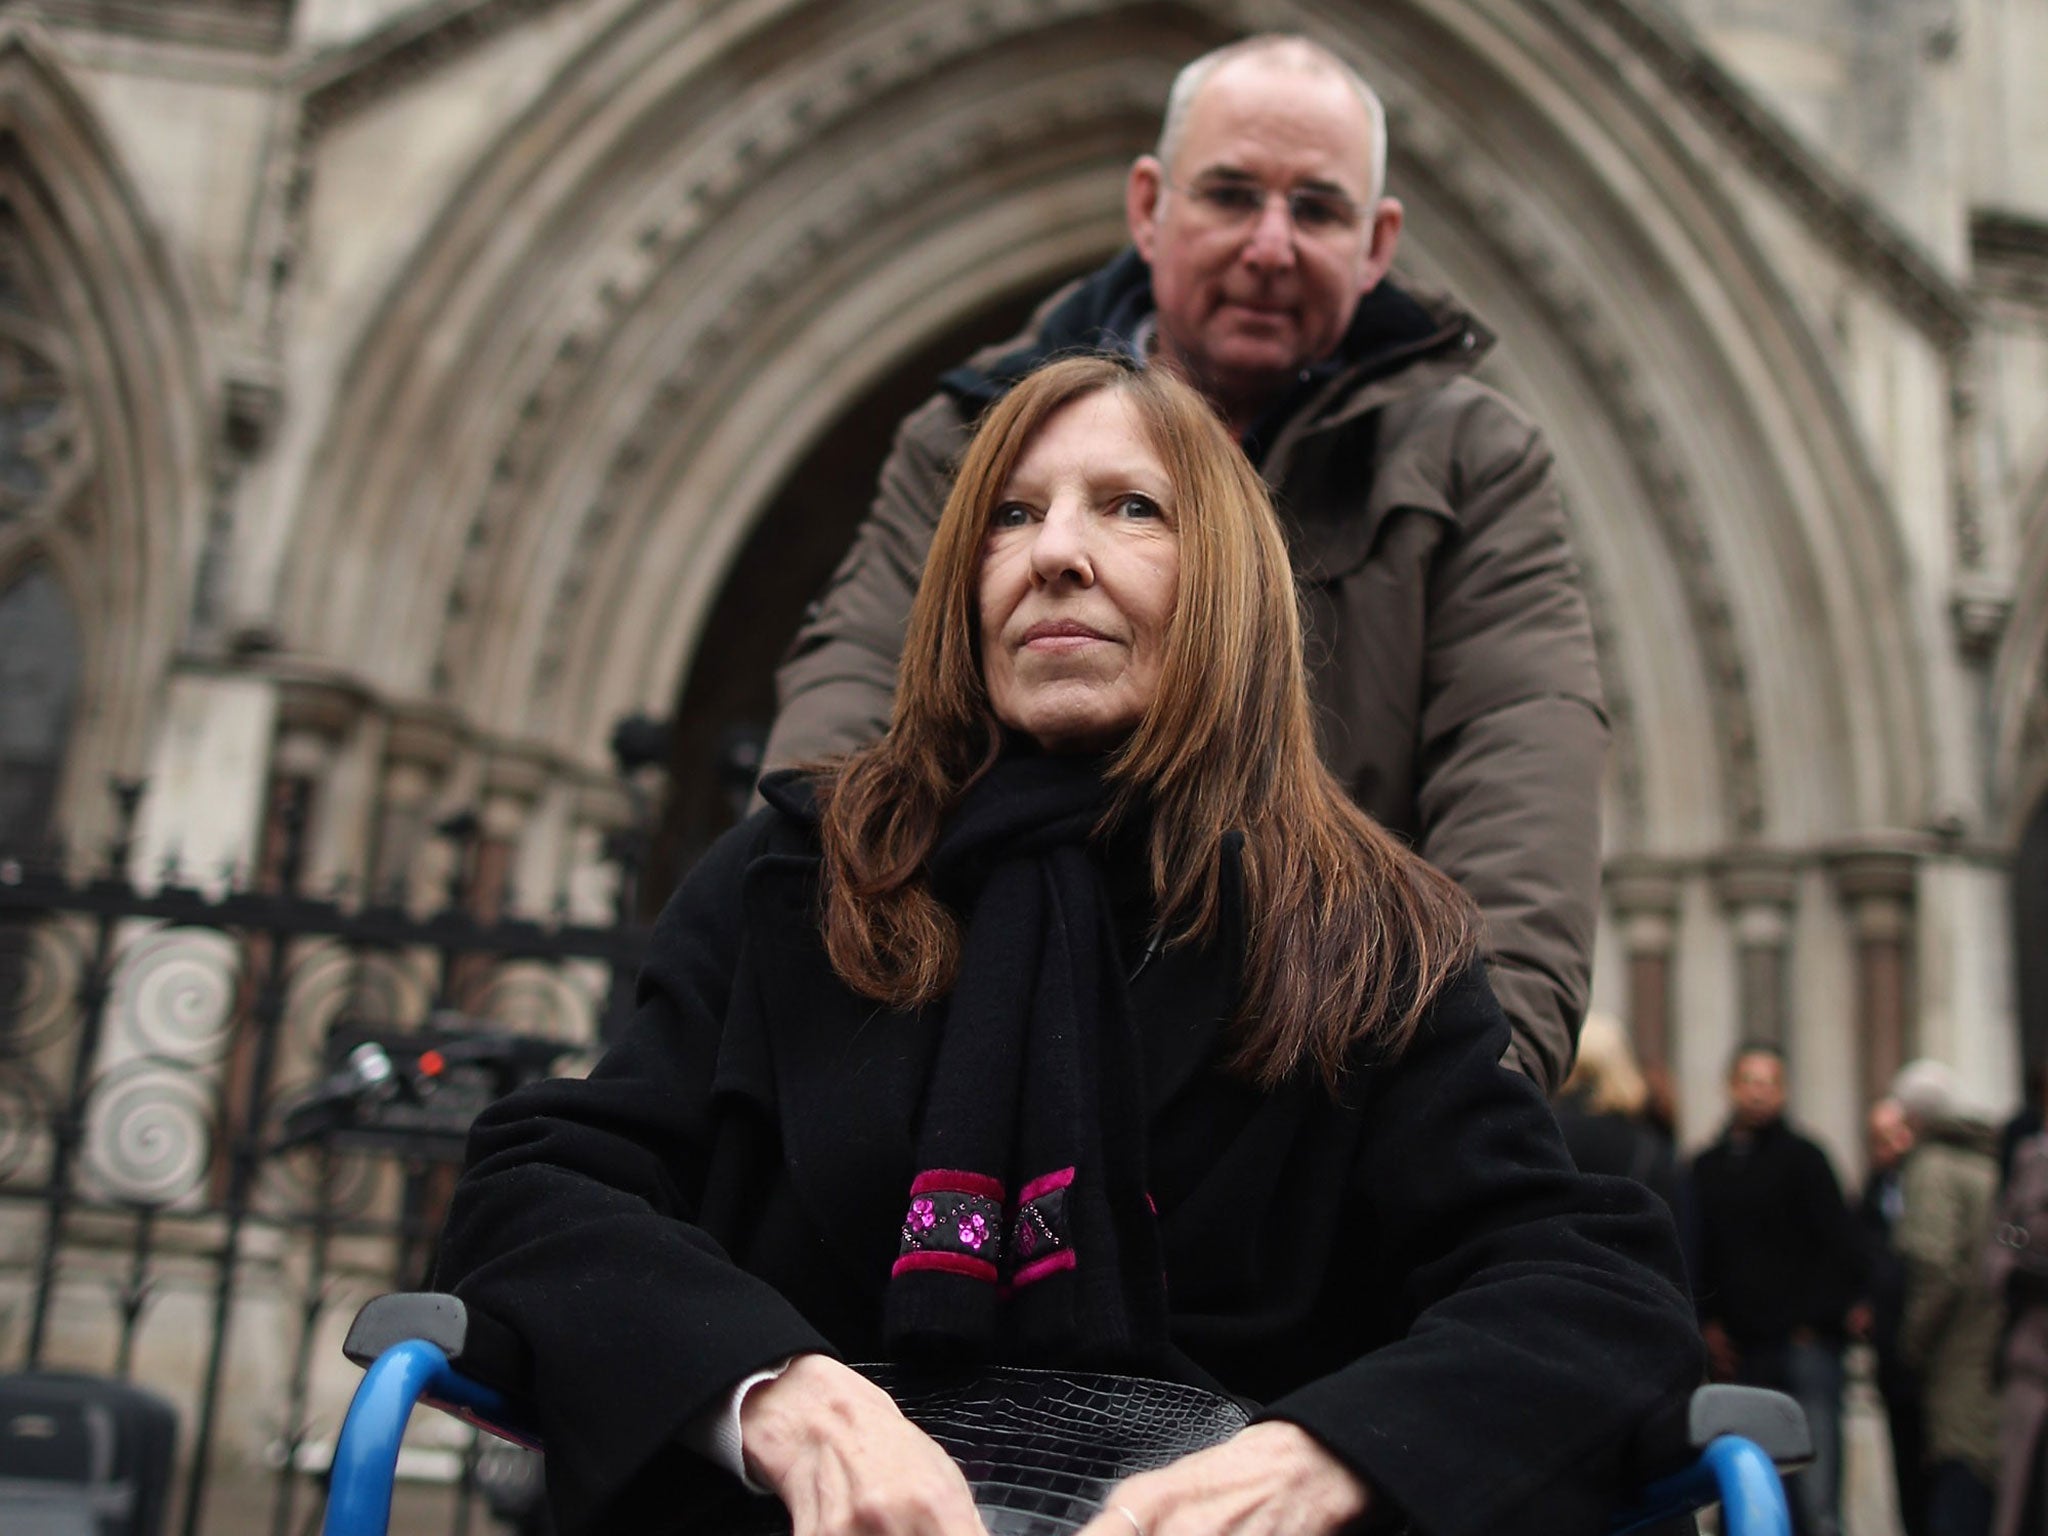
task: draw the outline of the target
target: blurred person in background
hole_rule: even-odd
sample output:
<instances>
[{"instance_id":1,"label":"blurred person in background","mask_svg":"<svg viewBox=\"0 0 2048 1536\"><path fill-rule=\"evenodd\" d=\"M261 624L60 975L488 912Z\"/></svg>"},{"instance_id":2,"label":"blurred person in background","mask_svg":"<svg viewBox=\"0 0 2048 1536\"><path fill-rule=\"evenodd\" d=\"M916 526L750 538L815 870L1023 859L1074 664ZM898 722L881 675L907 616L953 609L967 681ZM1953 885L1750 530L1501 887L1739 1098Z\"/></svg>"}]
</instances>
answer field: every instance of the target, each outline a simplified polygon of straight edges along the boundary
<instances>
[{"instance_id":1,"label":"blurred person in background","mask_svg":"<svg viewBox=\"0 0 2048 1536\"><path fill-rule=\"evenodd\" d=\"M1999 1359L2001 1389L2001 1462L1994 1517L1995 1536L2048 1536L2048 1422L2048 1134L2037 1133L2018 1142L2001 1202L1998 1224L1987 1245L1987 1280L2006 1308L2006 1323Z\"/></svg>"},{"instance_id":2,"label":"blurred person in background","mask_svg":"<svg viewBox=\"0 0 2048 1536\"><path fill-rule=\"evenodd\" d=\"M1929 1536L1985 1536L1990 1527L1999 1459L1998 1405L1992 1378L2002 1310L1982 1265L1983 1245L1993 1226L1998 1184L1998 1128L1962 1113L1952 1073L1940 1062L1923 1059L1907 1064L1894 1079L1891 1091L1911 1129L1914 1144L1901 1173L1903 1206L1893 1242L1905 1265L1905 1294L1899 1341L1903 1360L1922 1381L1927 1475L1926 1530Z\"/></svg>"},{"instance_id":3,"label":"blurred person in background","mask_svg":"<svg viewBox=\"0 0 2048 1536\"><path fill-rule=\"evenodd\" d=\"M1675 1214L1679 1208L1677 1169L1672 1143L1649 1114L1650 1092L1623 1025L1609 1014L1592 1013L1582 1025L1577 1060L1554 1107L1569 1150L1580 1171L1629 1177L1653 1190Z\"/></svg>"},{"instance_id":4,"label":"blurred person in background","mask_svg":"<svg viewBox=\"0 0 2048 1536\"><path fill-rule=\"evenodd\" d=\"M1785 1390L1801 1403L1813 1432L1815 1460L1787 1483L1795 1526L1801 1536L1838 1536L1840 1528L1842 1345L1848 1313L1859 1289L1860 1259L1857 1235L1826 1152L1785 1124L1786 1074L1783 1053L1771 1043L1747 1043L1737 1049L1729 1074L1730 1119L1720 1138L1695 1159L1691 1180L1699 1220L1695 1289L1702 1328L1715 1378Z\"/></svg>"},{"instance_id":5,"label":"blurred person in background","mask_svg":"<svg viewBox=\"0 0 2048 1536\"><path fill-rule=\"evenodd\" d=\"M1868 1172L1855 1215L1863 1240L1864 1300L1852 1314L1852 1332L1872 1344L1875 1357L1876 1382L1885 1405L1902 1526L1907 1536L1924 1536L1926 1505L1925 1435L1920 1382L1903 1358L1899 1342L1906 1294L1906 1265L1895 1244L1895 1231L1904 1209L1903 1164L1914 1145L1913 1133L1902 1106L1889 1096L1872 1105L1866 1121Z\"/></svg>"}]
</instances>

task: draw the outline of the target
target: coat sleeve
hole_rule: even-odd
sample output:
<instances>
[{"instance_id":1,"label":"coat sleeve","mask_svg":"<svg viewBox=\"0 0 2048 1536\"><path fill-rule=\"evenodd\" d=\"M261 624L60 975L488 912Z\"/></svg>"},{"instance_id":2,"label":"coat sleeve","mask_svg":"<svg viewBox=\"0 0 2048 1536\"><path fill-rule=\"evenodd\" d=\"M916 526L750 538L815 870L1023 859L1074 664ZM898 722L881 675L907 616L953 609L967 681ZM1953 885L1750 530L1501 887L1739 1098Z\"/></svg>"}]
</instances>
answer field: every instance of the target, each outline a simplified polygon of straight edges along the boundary
<instances>
[{"instance_id":1,"label":"coat sleeve","mask_svg":"<svg viewBox=\"0 0 2048 1536\"><path fill-rule=\"evenodd\" d=\"M1930 1362L1936 1342L1972 1279L1982 1234L1968 1222L1968 1204L1940 1155L1922 1151L1908 1158L1902 1177L1902 1214L1894 1232L1894 1244L1906 1267L1906 1295L1900 1330L1900 1353L1908 1367L1923 1372Z\"/></svg>"},{"instance_id":2,"label":"coat sleeve","mask_svg":"<svg viewBox=\"0 0 2048 1536\"><path fill-rule=\"evenodd\" d=\"M811 762L863 746L884 734L890 719L909 612L967 427L950 397L936 395L905 420L884 463L871 509L825 592L799 632L777 674L778 713L764 752L764 772Z\"/></svg>"},{"instance_id":3,"label":"coat sleeve","mask_svg":"<svg viewBox=\"0 0 2048 1536\"><path fill-rule=\"evenodd\" d=\"M1556 1091L1568 1073L1588 994L1599 881L1600 793L1608 735L1592 629L1548 448L1534 426L1489 390L1459 391L1450 451L1459 529L1434 562L1428 595L1418 774L1419 853L1459 882L1484 914L1492 982L1512 1026L1516 1063L1548 1092Z\"/></svg>"},{"instance_id":4,"label":"coat sleeve","mask_svg":"<svg viewBox=\"0 0 2048 1536\"><path fill-rule=\"evenodd\" d=\"M730 832L705 856L659 918L640 984L638 1013L623 1037L586 1080L551 1080L510 1095L479 1116L470 1136L467 1165L451 1205L435 1280L511 1328L528 1347L553 1500L567 1532L630 1525L627 1491L688 1424L752 1371L800 1351L832 1351L826 1340L774 1289L739 1270L707 1234L693 1226L710 1150L710 1099L723 1019L741 948L739 888L769 812Z\"/></svg>"},{"instance_id":5,"label":"coat sleeve","mask_svg":"<svg viewBox=\"0 0 2048 1536\"><path fill-rule=\"evenodd\" d=\"M1365 1130L1352 1187L1353 1217L1376 1236L1375 1271L1400 1285L1409 1325L1397 1340L1269 1405L1267 1414L1305 1427L1426 1536L1473 1536L1510 1530L1597 1534L1638 1474L1630 1444L1647 1421L1676 1409L1701 1374L1701 1351L1682 1283L1671 1218L1654 1196L1632 1180L1577 1174L1547 1107L1530 1081L1499 1063L1507 1024L1476 972L1440 1001L1419 1037L1364 1108Z\"/></svg>"}]
</instances>

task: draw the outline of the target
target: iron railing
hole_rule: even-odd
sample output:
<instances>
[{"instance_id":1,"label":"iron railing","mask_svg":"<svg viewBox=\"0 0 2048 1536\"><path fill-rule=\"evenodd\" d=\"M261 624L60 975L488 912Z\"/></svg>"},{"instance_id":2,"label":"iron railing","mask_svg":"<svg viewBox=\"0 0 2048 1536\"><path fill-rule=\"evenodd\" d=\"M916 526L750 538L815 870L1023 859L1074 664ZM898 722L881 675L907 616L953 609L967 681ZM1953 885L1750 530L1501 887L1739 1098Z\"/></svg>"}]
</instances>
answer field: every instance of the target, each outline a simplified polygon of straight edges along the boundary
<instances>
[{"instance_id":1,"label":"iron railing","mask_svg":"<svg viewBox=\"0 0 2048 1536\"><path fill-rule=\"evenodd\" d=\"M235 1312L253 1262L291 1299L297 1336L279 1396L273 1536L289 1536L301 1505L315 1343L325 1320L380 1290L421 1284L453 1172L450 1140L336 1118L330 1134L303 1114L308 1097L333 1081L337 1050L369 1034L400 1049L408 1031L493 1031L559 1042L564 1053L590 1052L625 1017L647 933L635 918L636 839L613 838L606 856L619 866L615 912L606 924L570 921L565 897L552 920L479 919L458 877L437 911L422 916L389 899L313 898L293 889L304 845L303 806L284 805L272 888L201 892L173 865L152 890L128 877L129 842L139 786L116 786L120 831L95 877L71 878L60 860L0 856L0 1218L14 1226L17 1294L26 1294L19 1365L38 1370L50 1356L53 1311L105 1306L104 1370L126 1378L166 1285L201 1276L207 1330L180 1524L183 1536L200 1536Z\"/></svg>"}]
</instances>

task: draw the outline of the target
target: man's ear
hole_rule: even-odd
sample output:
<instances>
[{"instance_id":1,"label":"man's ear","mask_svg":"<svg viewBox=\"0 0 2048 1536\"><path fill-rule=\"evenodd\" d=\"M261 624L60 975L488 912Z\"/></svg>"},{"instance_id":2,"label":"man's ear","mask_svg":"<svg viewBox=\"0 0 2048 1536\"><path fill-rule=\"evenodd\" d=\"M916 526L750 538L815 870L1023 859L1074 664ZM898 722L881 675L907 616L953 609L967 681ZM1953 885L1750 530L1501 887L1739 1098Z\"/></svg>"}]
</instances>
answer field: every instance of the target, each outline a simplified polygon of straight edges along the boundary
<instances>
[{"instance_id":1,"label":"man's ear","mask_svg":"<svg viewBox=\"0 0 2048 1536\"><path fill-rule=\"evenodd\" d=\"M1403 206L1397 199L1387 197L1381 199L1374 209L1369 243L1362 262L1360 294L1371 292L1392 268L1405 218Z\"/></svg>"},{"instance_id":2,"label":"man's ear","mask_svg":"<svg viewBox=\"0 0 2048 1536\"><path fill-rule=\"evenodd\" d=\"M1127 226L1133 243L1141 256L1148 264L1152 262L1157 241L1157 207L1164 185L1163 165L1152 155L1141 155L1132 164L1127 176L1126 193Z\"/></svg>"}]
</instances>

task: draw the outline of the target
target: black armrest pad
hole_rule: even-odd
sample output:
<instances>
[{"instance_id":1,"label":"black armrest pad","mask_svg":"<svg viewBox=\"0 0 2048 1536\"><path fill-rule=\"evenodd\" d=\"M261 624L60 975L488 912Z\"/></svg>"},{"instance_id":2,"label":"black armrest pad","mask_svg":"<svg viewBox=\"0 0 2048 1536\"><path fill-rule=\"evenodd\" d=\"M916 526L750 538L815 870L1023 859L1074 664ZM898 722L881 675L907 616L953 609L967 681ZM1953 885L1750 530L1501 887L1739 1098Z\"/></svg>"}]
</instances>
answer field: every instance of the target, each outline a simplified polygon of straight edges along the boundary
<instances>
[{"instance_id":1,"label":"black armrest pad","mask_svg":"<svg viewBox=\"0 0 2048 1536\"><path fill-rule=\"evenodd\" d=\"M468 1307L460 1297L444 1292L389 1293L371 1300L357 1314L342 1347L349 1360L365 1367L391 1346L408 1339L422 1339L439 1347L464 1374L505 1394L521 1395L531 1379L531 1360L523 1343L510 1329L486 1315Z\"/></svg>"}]
</instances>

